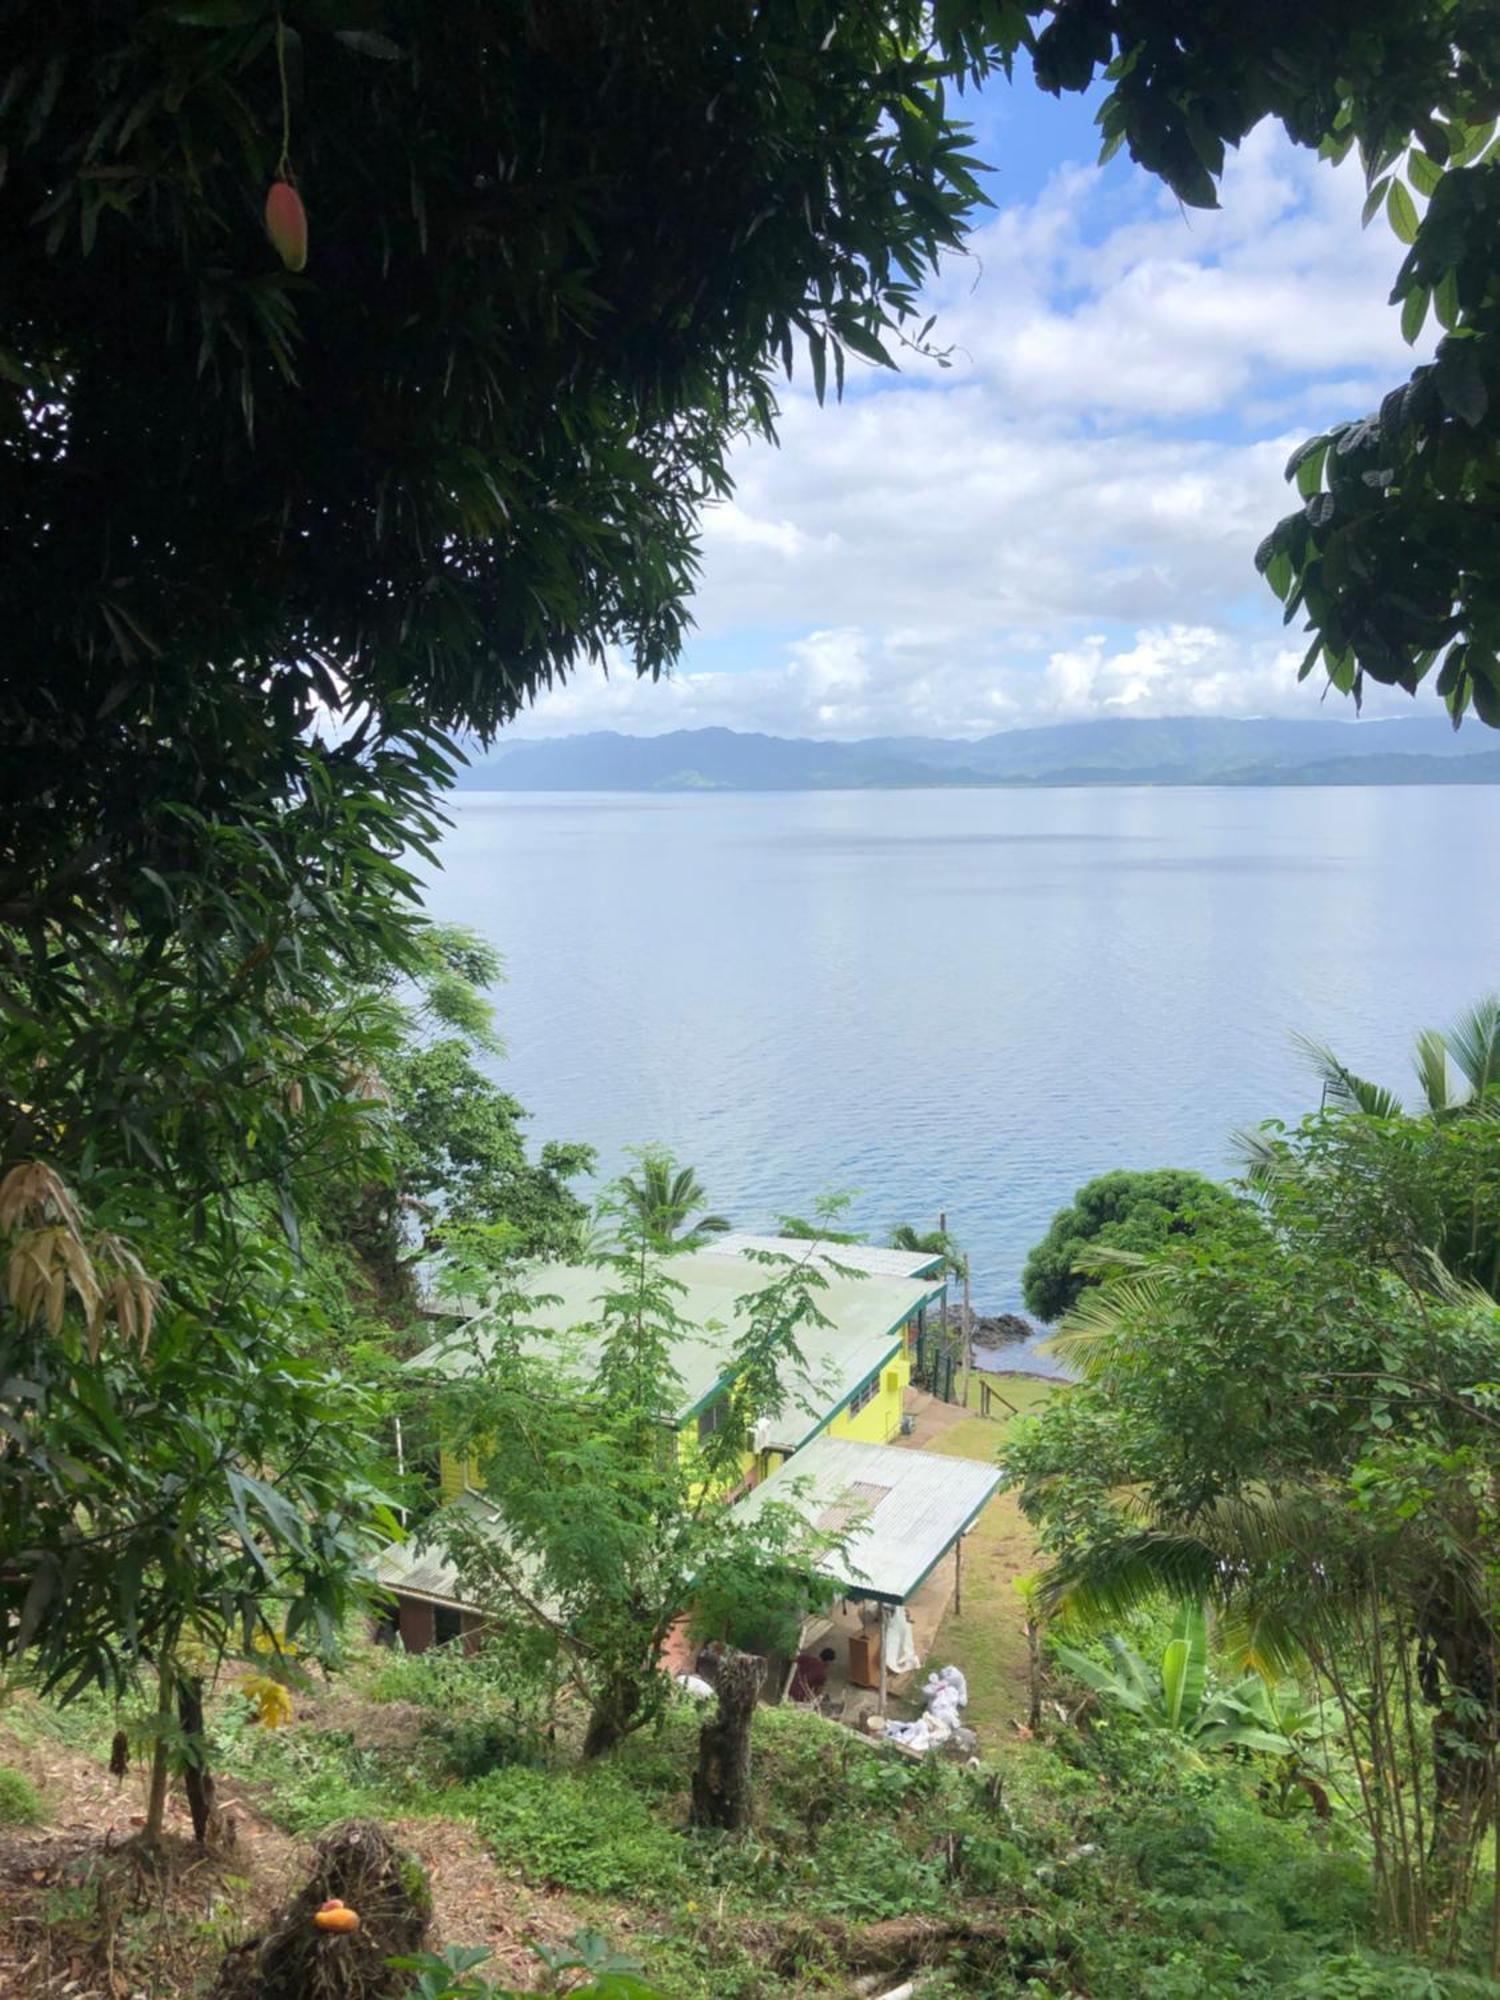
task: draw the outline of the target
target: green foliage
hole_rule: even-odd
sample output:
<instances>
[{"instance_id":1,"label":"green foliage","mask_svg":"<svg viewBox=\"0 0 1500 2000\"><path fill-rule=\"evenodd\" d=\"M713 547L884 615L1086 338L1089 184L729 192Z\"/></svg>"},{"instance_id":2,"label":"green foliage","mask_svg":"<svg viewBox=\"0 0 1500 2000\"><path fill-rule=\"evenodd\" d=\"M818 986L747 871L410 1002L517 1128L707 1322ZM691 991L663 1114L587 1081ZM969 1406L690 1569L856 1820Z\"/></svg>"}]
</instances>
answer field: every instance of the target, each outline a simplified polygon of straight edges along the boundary
<instances>
[{"instance_id":1,"label":"green foliage","mask_svg":"<svg viewBox=\"0 0 1500 2000\"><path fill-rule=\"evenodd\" d=\"M486 990L501 977L500 955L475 934L459 927L430 925L415 933L420 962L402 990L389 978L381 993L391 1020L391 1044L378 1078L387 1113L387 1144L378 1175L336 1177L315 1192L324 1240L356 1252L360 1274L389 1315L408 1316L415 1302L415 1272L440 1254L463 1263L478 1239L496 1234L508 1256L564 1257L578 1252L589 1215L586 1206L567 1184L594 1164L590 1147L548 1141L535 1161L528 1156L522 1130L525 1112L483 1067L501 1051Z\"/></svg>"},{"instance_id":2,"label":"green foliage","mask_svg":"<svg viewBox=\"0 0 1500 2000\"><path fill-rule=\"evenodd\" d=\"M1087 1287L1101 1282L1101 1267L1082 1262L1090 1251L1148 1252L1214 1218L1230 1198L1221 1186L1191 1171L1165 1169L1150 1171L1118 1170L1096 1178L1081 1189L1070 1206L1056 1213L1045 1237L1029 1253L1023 1273L1023 1293L1027 1309L1046 1322L1058 1320L1071 1310Z\"/></svg>"},{"instance_id":3,"label":"green foliage","mask_svg":"<svg viewBox=\"0 0 1500 2000\"><path fill-rule=\"evenodd\" d=\"M707 1197L692 1167L678 1165L668 1152L655 1147L639 1151L637 1174L622 1177L617 1184L617 1195L652 1248L659 1252L698 1248L705 1238L726 1233L732 1226L727 1218L707 1211L689 1220Z\"/></svg>"},{"instance_id":4,"label":"green foliage","mask_svg":"<svg viewBox=\"0 0 1500 2000\"><path fill-rule=\"evenodd\" d=\"M638 1962L613 1951L598 1932L578 1931L571 1946L561 1950L540 1946L535 1949L551 1975L548 1990L569 1992L584 2000L661 2000L661 1996L638 1976ZM405 2000L519 2000L513 1989L496 1985L476 1971L493 1955L487 1947L449 1947L442 1952L389 1959L391 1967L418 1975ZM588 1983L580 1986L570 1975L577 1973L588 1975Z\"/></svg>"},{"instance_id":5,"label":"green foliage","mask_svg":"<svg viewBox=\"0 0 1500 2000\"><path fill-rule=\"evenodd\" d=\"M538 688L617 643L653 676L675 657L694 575L697 508L726 489L725 455L744 427L773 428L772 376L802 338L841 383L846 352L878 360L916 319L919 285L982 200L948 90L989 66L994 37L960 17L939 44L916 2L747 13L586 0L563 19L469 0L438 10L399 4L374 35L359 4L221 4L69 22L27 0L9 17L0 113L0 233L8 279L0 326L0 509L10 549L1 600L10 641L0 703L8 798L46 801L15 825L18 869L6 905L81 942L106 908L144 909L153 893L142 871L205 870L209 839L175 826L181 806L239 821L255 800L275 808L315 765L354 797L372 748L399 758L448 727L491 733ZM284 141L277 22L285 28L292 163L309 210L312 250L304 274L280 268L260 214ZM330 713L352 728L331 759L308 742Z\"/></svg>"},{"instance_id":6,"label":"green foliage","mask_svg":"<svg viewBox=\"0 0 1500 2000\"><path fill-rule=\"evenodd\" d=\"M516 1763L540 1767L550 1763L558 1693L553 1646L532 1628L513 1625L505 1631L489 1630L477 1652L470 1653L461 1641L415 1654L391 1651L366 1679L365 1690L374 1701L414 1703L429 1711L423 1726L435 1744L443 1771L463 1781Z\"/></svg>"},{"instance_id":7,"label":"green foliage","mask_svg":"<svg viewBox=\"0 0 1500 2000\"><path fill-rule=\"evenodd\" d=\"M919 1254L942 1258L944 1274L962 1279L968 1271L968 1259L951 1233L945 1229L919 1231L911 1224L900 1224L891 1232L891 1248Z\"/></svg>"},{"instance_id":8,"label":"green foliage","mask_svg":"<svg viewBox=\"0 0 1500 2000\"><path fill-rule=\"evenodd\" d=\"M1176 1610L1172 1632L1155 1671L1116 1633L1101 1637L1109 1662L1107 1667L1080 1649L1055 1641L1052 1649L1057 1662L1099 1695L1107 1708L1122 1712L1148 1727L1163 1731L1198 1753L1216 1750L1262 1753L1295 1765L1327 1735L1328 1723L1319 1704L1306 1705L1293 1685L1274 1691L1258 1673L1249 1673L1228 1687L1213 1684L1206 1619L1201 1605L1182 1604Z\"/></svg>"},{"instance_id":9,"label":"green foliage","mask_svg":"<svg viewBox=\"0 0 1500 2000\"><path fill-rule=\"evenodd\" d=\"M480 1458L483 1490L498 1513L494 1529L456 1511L438 1515L423 1533L450 1550L469 1602L545 1634L594 1705L586 1748L594 1755L659 1717L672 1685L660 1662L667 1635L694 1602L745 1602L759 1578L780 1605L799 1581L804 1604L826 1595L815 1569L838 1539L811 1531L793 1505L768 1508L751 1528L720 1503L740 1480L758 1419L780 1413L801 1360L799 1330L820 1318L815 1296L826 1280L807 1258L769 1257L765 1281L736 1302L734 1333L726 1339L717 1423L685 1444L676 1435L683 1386L674 1361L682 1342L704 1337L677 1310L683 1288L654 1226L627 1195L618 1205L619 1244L600 1254L597 1320L584 1330L596 1360L581 1368L552 1352L542 1361L527 1349L529 1296L521 1289L497 1294L488 1311L485 1352L465 1351L462 1376L437 1383L441 1431L456 1451Z\"/></svg>"},{"instance_id":10,"label":"green foliage","mask_svg":"<svg viewBox=\"0 0 1500 2000\"><path fill-rule=\"evenodd\" d=\"M0 1765L0 1826L28 1826L38 1824L45 1817L41 1796L32 1782L23 1772Z\"/></svg>"},{"instance_id":11,"label":"green foliage","mask_svg":"<svg viewBox=\"0 0 1500 2000\"><path fill-rule=\"evenodd\" d=\"M464 1807L501 1864L519 1869L532 1881L599 1896L626 1897L648 1902L690 1894L688 1860L681 1837L652 1813L648 1803L611 1764L578 1775L514 1768L494 1773L467 1786Z\"/></svg>"},{"instance_id":12,"label":"green foliage","mask_svg":"<svg viewBox=\"0 0 1500 2000\"><path fill-rule=\"evenodd\" d=\"M1351 1753L1379 1779L1357 1789L1375 1855L1385 1922L1420 1948L1434 1946L1440 1911L1461 1910L1473 1890L1481 1792L1490 1782L1500 1698L1494 1672L1497 1574L1486 1556L1500 1535L1489 1474L1500 1424L1500 1318L1490 1296L1454 1284L1434 1255L1428 1208L1409 1200L1413 1154L1440 1150L1452 1185L1490 1186L1495 1124L1485 1116L1433 1123L1322 1113L1285 1141L1283 1169L1267 1179L1262 1207L1244 1204L1084 1299L1064 1335L1063 1350L1085 1373L1084 1386L1011 1434L1006 1465L1053 1558L1049 1587L1084 1613L1109 1617L1158 1593L1217 1602L1243 1650L1265 1664L1311 1661L1335 1695Z\"/></svg>"}]
</instances>

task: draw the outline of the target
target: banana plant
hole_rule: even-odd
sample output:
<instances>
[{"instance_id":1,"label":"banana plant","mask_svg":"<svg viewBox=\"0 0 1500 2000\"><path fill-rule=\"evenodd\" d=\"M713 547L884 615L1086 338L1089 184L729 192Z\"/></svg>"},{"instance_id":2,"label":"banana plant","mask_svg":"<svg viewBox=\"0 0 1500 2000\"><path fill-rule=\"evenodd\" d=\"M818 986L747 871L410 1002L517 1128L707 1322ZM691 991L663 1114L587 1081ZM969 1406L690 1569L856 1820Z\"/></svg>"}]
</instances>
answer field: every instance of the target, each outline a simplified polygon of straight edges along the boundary
<instances>
[{"instance_id":1,"label":"banana plant","mask_svg":"<svg viewBox=\"0 0 1500 2000\"><path fill-rule=\"evenodd\" d=\"M1189 1751L1238 1750L1300 1761L1308 1744L1327 1735L1320 1704L1305 1704L1295 1689L1274 1690L1255 1672L1226 1688L1210 1688L1207 1617L1201 1605L1185 1604L1179 1609L1159 1666L1154 1668L1114 1633L1102 1637L1111 1664L1105 1665L1074 1648L1057 1643L1054 1656L1065 1669L1094 1690L1106 1707L1122 1710L1147 1725L1175 1736Z\"/></svg>"}]
</instances>

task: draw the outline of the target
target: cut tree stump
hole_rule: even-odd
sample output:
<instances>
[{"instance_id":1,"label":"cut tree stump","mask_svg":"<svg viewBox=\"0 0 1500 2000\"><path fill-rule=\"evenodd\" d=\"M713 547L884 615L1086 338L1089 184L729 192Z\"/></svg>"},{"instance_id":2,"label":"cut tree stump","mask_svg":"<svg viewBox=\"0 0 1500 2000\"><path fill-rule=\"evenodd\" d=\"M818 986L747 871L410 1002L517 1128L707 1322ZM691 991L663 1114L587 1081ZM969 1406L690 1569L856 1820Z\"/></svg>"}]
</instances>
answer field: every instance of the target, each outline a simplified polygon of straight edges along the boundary
<instances>
[{"instance_id":1,"label":"cut tree stump","mask_svg":"<svg viewBox=\"0 0 1500 2000\"><path fill-rule=\"evenodd\" d=\"M718 1714L701 1728L698 1767L693 1777L691 1821L697 1827L739 1831L749 1824L751 1803L750 1777L751 1729L764 1677L765 1662L758 1656L735 1652L721 1662L717 1684Z\"/></svg>"}]
</instances>

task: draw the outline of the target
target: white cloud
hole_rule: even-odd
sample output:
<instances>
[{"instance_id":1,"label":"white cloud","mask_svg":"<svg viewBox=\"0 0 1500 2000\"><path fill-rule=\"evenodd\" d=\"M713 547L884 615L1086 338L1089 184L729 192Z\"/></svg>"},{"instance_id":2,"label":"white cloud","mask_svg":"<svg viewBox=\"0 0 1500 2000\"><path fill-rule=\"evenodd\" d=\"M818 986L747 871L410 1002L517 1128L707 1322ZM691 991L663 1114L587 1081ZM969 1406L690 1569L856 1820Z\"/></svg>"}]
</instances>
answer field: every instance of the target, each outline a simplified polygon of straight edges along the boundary
<instances>
[{"instance_id":1,"label":"white cloud","mask_svg":"<svg viewBox=\"0 0 1500 2000\"><path fill-rule=\"evenodd\" d=\"M1253 570L1253 548L1294 500L1281 476L1288 451L1311 427L1363 408L1413 364L1385 298L1400 254L1383 225L1361 231L1359 174L1330 168L1264 129L1230 163L1221 212L1186 214L1142 174L1122 183L1087 167L1063 168L1036 201L1001 212L936 286L937 337L954 344L949 371L918 360L898 381L862 373L844 406L820 409L800 384L785 395L780 450L751 443L737 454L735 498L706 515L695 614L704 645L690 638L680 673L663 686L638 688L626 670L553 691L517 727L527 735L605 726L651 731L710 723L790 734L977 733L1028 719L1117 712L1315 713L1319 690L1294 680L1301 647Z\"/></svg>"}]
</instances>

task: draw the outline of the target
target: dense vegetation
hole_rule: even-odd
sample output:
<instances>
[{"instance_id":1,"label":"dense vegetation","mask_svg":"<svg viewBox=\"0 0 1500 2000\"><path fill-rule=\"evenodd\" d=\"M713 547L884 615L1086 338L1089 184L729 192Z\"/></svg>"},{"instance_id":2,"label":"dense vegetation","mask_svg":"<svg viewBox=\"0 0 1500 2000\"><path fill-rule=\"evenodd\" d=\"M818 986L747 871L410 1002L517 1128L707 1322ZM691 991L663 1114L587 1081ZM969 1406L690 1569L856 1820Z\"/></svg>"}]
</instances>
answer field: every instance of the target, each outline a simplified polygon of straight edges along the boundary
<instances>
[{"instance_id":1,"label":"dense vegetation","mask_svg":"<svg viewBox=\"0 0 1500 2000\"><path fill-rule=\"evenodd\" d=\"M1436 678L1453 712L1500 722L1493 545L1497 409L1493 11L1453 0L1182 9L1171 0L904 0L530 4L227 0L57 7L9 0L0 87L0 614L0 965L0 1381L0 1662L63 1706L123 1716L150 1768L142 1847L162 1854L169 1779L183 1776L200 1841L219 1823L213 1771L241 1754L213 1684L230 1660L257 1665L250 1734L284 1713L284 1683L339 1664L365 1604L366 1561L405 1503L389 1379L414 1342L418 1276L491 1284L514 1256L583 1248L582 1146L524 1147L518 1108L488 1075L485 949L420 921L413 872L432 862L457 729L489 738L538 687L618 649L653 676L677 655L696 563L696 518L746 431L774 434L777 372L806 366L820 393L926 339L919 292L982 204L957 98L1024 52L1045 90L1106 86L1100 125L1188 202L1212 204L1225 150L1264 116L1332 155L1355 147L1408 255L1396 279L1410 335L1430 309L1445 331L1438 354L1369 421L1314 440L1295 463L1305 505L1267 540L1260 561L1337 688ZM645 1397L618 1438L554 1439L617 1532L613 1570L561 1533L559 1495L522 1466L494 1466L555 1580L592 1562L563 1624L606 1742L629 1741L601 1771L489 1769L470 1818L500 1854L555 1833L549 1879L642 1893L664 1937L663 1977L752 1992L790 1965L830 1973L855 1941L796 1928L810 1909L844 1925L962 1906L948 1978L1061 1991L1320 1990L1302 1864L1357 1954L1376 1934L1445 1960L1469 1959L1495 1804L1493 1152L1483 1087L1429 1119L1333 1113L1264 1143L1258 1197L1097 1295L1087 1383L1019 1447L1015 1470L1056 1561L1053 1596L1120 1604L1147 1581L1195 1591L1335 1697L1359 1796L1317 1827L1267 1833L1253 1765L1230 1762L1166 1788L1154 1736L1068 1740L1062 1834L1012 1824L993 1780L897 1768L772 1720L766 1833L735 1845L684 1845L672 1801L682 1773L648 1640L711 1550L672 1529L693 1506L681 1489L623 1476ZM667 1243L709 1225L698 1191L644 1165L636 1189L611 1365L644 1381L671 1327ZM775 1403L775 1362L809 1304L782 1293L744 1361L744 1415ZM273 178L306 204L310 252L279 256L260 220ZM719 1927L662 1919L698 1880L713 1887ZM417 1802L352 1759L348 1795ZM652 1604L636 1585L663 1541L679 1558ZM0 1793L12 1822L33 1804L13 1780ZM245 1763L288 1754L257 1732Z\"/></svg>"},{"instance_id":2,"label":"dense vegetation","mask_svg":"<svg viewBox=\"0 0 1500 2000\"><path fill-rule=\"evenodd\" d=\"M1226 1208L1225 1191L1203 1176L1184 1170L1165 1169L1146 1171L1115 1170L1084 1185L1070 1205L1057 1213L1044 1237L1030 1252L1021 1277L1026 1308L1046 1322L1060 1319L1076 1305L1086 1289L1107 1274L1109 1265L1089 1260L1089 1251L1146 1253L1212 1219Z\"/></svg>"},{"instance_id":3,"label":"dense vegetation","mask_svg":"<svg viewBox=\"0 0 1500 2000\"><path fill-rule=\"evenodd\" d=\"M1500 1792L1500 1529L1494 1473L1500 1458L1500 1330L1495 1233L1500 1174L1500 1006L1485 1001L1449 1034L1418 1041L1427 1108L1413 1114L1318 1051L1341 1097L1289 1133L1267 1127L1255 1152L1254 1191L1142 1256L1117 1254L1102 1286L1082 1294L1057 1346L1084 1378L1013 1445L1007 1463L1049 1556L1043 1591L1056 1611L1100 1620L1167 1597L1213 1608L1224 1653L1287 1685L1294 1705L1316 1697L1324 1756L1309 1797L1328 1816L1335 1798L1362 1830L1385 1934L1453 1961L1477 1953L1500 1978L1500 1900L1480 1912L1480 1879L1495 1876L1494 1835Z\"/></svg>"}]
</instances>

